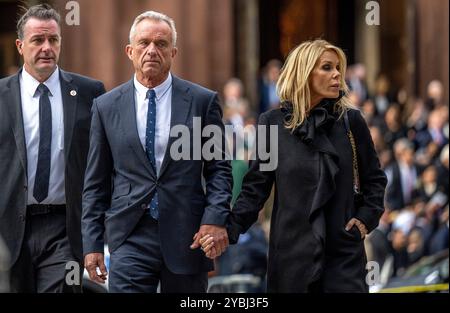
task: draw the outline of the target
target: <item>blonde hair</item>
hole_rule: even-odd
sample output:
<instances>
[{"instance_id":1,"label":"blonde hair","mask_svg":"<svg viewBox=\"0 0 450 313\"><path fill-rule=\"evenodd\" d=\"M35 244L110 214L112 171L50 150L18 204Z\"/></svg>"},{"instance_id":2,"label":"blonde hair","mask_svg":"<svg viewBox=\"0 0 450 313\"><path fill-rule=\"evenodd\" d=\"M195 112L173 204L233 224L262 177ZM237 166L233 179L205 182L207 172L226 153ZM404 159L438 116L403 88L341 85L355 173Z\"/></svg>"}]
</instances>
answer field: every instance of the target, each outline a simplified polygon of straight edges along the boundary
<instances>
[{"instance_id":1,"label":"blonde hair","mask_svg":"<svg viewBox=\"0 0 450 313\"><path fill-rule=\"evenodd\" d=\"M293 130L305 121L307 115L311 109L311 92L309 86L309 78L311 73L315 67L317 62L323 53L328 50L334 51L338 56L340 67L340 81L341 89L345 94L335 104L335 109L342 114L349 108L354 108L347 96L348 92L348 87L345 81L345 73L347 64L346 57L343 51L339 48L322 39L311 40L304 42L292 50L289 54L282 68L280 76L277 85L277 92L281 102L290 102L292 105L292 114L290 119L285 124L286 128Z\"/></svg>"}]
</instances>

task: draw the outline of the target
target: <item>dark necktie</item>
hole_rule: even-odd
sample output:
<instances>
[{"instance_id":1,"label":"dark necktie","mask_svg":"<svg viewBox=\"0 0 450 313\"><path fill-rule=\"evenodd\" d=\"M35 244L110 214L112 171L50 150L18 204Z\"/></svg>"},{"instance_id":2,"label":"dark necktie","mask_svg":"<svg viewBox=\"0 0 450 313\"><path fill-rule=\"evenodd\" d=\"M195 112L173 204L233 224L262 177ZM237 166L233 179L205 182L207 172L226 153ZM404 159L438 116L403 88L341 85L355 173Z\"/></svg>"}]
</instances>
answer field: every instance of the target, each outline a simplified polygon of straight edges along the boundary
<instances>
[{"instance_id":1,"label":"dark necktie","mask_svg":"<svg viewBox=\"0 0 450 313\"><path fill-rule=\"evenodd\" d=\"M146 129L146 153L149 160L156 172L155 147L155 135L156 113L156 94L154 89L147 90L146 99L149 99L148 104L147 122ZM150 214L153 218L157 220L159 216L158 207L158 196L155 188L155 192L152 198L150 205Z\"/></svg>"},{"instance_id":2,"label":"dark necktie","mask_svg":"<svg viewBox=\"0 0 450 313\"><path fill-rule=\"evenodd\" d=\"M50 100L48 96L49 90L42 82L37 88L40 94L39 105L39 145L38 158L33 194L34 198L40 203L48 196L49 183L51 160L50 162L51 152L52 130L52 116Z\"/></svg>"}]
</instances>

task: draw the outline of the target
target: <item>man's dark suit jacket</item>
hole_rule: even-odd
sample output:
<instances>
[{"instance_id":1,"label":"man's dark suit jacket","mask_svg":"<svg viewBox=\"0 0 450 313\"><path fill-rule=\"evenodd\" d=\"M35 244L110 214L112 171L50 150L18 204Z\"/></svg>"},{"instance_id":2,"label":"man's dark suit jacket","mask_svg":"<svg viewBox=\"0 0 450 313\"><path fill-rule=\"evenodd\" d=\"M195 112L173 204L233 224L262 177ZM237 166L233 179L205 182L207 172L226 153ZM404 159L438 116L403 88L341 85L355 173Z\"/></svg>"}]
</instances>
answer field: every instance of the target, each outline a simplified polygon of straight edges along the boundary
<instances>
[{"instance_id":1,"label":"man's dark suit jacket","mask_svg":"<svg viewBox=\"0 0 450 313\"><path fill-rule=\"evenodd\" d=\"M24 131L19 78L20 72L12 76L0 80L0 177L1 181L0 186L0 234L4 239L11 254L11 266L17 261L25 231L28 180L27 179L27 152ZM60 70L60 78L64 120L64 138L65 172L60 174L65 176L65 181L67 233L74 255L78 261L82 261L81 224L81 198L88 150L91 106L94 98L105 92L103 83L80 75Z\"/></svg>"},{"instance_id":2,"label":"man's dark suit jacket","mask_svg":"<svg viewBox=\"0 0 450 313\"><path fill-rule=\"evenodd\" d=\"M226 225L230 207L232 178L230 162L224 159L224 154L222 149L222 160L206 160L202 157L198 160L192 160L193 138L193 117L201 117L201 126L214 125L222 130L221 140L224 144L223 124L217 94L198 85L185 81L173 76L171 112L171 128L176 125L186 125L190 130L190 152L191 160L173 160L170 156L170 148L178 138L170 137L158 177L147 156L137 134L134 85L132 80L118 87L94 101L88 160L83 197L82 229L84 253L103 252L105 230L110 253L118 248L132 232L147 209L156 188L159 202L159 232L162 255L169 270L176 274L194 274L211 270L213 265L200 249L190 250L194 235L202 224ZM202 138L201 142L202 148L207 138Z\"/></svg>"},{"instance_id":3,"label":"man's dark suit jacket","mask_svg":"<svg viewBox=\"0 0 450 313\"><path fill-rule=\"evenodd\" d=\"M411 203L405 203L402 186L401 178L400 167L398 162L394 162L391 166L392 174L391 178L392 180L388 185L386 192L386 197L385 199L387 204L391 210L401 210ZM418 165L414 165L417 173L417 177L419 177L423 171L423 167ZM411 202L418 194L416 189L413 189L411 196Z\"/></svg>"}]
</instances>

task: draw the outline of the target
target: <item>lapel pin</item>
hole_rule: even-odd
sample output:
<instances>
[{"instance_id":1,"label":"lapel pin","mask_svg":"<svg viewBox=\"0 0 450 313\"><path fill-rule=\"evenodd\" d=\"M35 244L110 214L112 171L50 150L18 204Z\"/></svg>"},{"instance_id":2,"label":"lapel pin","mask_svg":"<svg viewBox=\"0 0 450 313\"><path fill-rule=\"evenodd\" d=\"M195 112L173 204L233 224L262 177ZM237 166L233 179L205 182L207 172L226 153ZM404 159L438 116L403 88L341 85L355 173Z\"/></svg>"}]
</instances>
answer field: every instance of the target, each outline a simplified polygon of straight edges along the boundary
<instances>
[{"instance_id":1,"label":"lapel pin","mask_svg":"<svg viewBox=\"0 0 450 313\"><path fill-rule=\"evenodd\" d=\"M71 90L70 93L71 96L76 96L77 94L76 90Z\"/></svg>"}]
</instances>

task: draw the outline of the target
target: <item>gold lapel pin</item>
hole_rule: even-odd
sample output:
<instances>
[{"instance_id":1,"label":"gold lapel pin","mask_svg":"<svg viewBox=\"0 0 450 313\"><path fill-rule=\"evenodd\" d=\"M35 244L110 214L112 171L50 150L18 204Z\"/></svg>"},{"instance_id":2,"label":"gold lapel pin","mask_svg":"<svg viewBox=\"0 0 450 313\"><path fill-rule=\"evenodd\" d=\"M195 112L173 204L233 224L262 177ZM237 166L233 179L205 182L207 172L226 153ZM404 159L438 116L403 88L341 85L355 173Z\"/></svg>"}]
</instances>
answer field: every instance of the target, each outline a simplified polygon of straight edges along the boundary
<instances>
[{"instance_id":1,"label":"gold lapel pin","mask_svg":"<svg viewBox=\"0 0 450 313\"><path fill-rule=\"evenodd\" d=\"M71 96L76 96L77 94L76 90L71 90L70 93Z\"/></svg>"}]
</instances>

